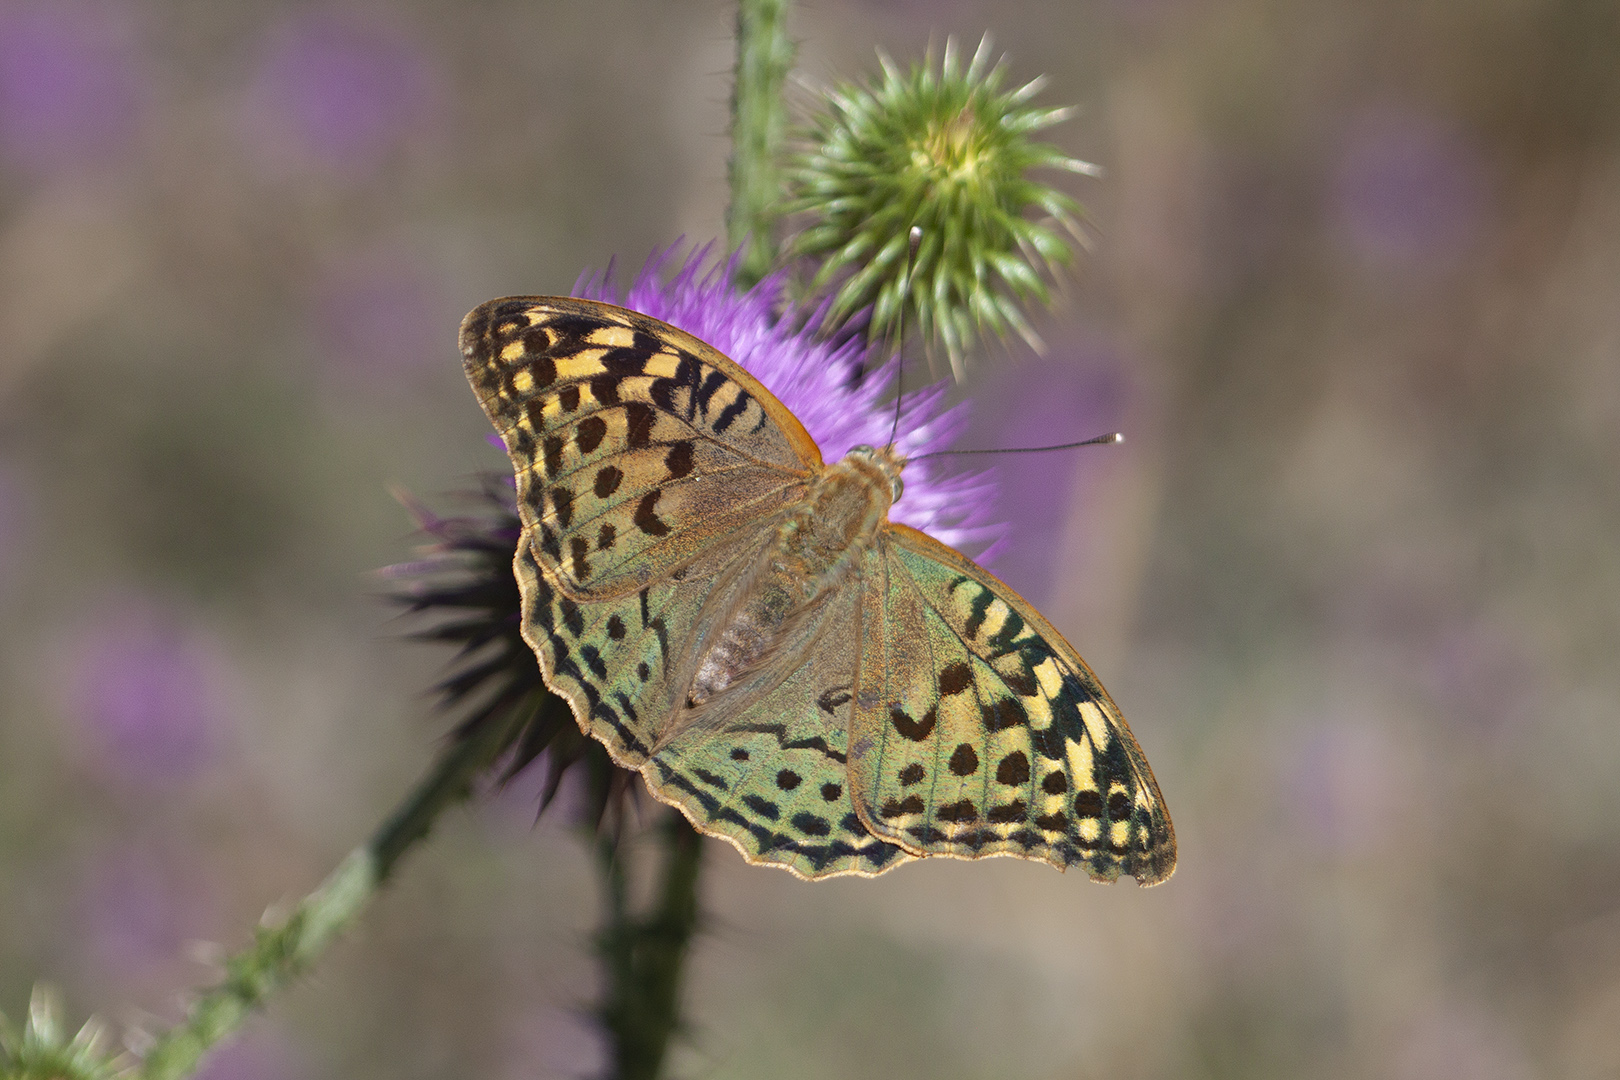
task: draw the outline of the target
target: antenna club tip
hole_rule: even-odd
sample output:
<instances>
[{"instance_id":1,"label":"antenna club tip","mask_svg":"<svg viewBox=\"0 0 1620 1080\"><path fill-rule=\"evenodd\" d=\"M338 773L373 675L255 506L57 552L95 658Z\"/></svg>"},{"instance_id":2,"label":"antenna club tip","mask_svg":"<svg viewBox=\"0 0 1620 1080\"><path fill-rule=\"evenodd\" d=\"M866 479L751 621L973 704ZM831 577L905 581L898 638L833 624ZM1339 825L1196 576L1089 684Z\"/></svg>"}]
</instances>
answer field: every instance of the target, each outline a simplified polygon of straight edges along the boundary
<instances>
[{"instance_id":1,"label":"antenna club tip","mask_svg":"<svg viewBox=\"0 0 1620 1080\"><path fill-rule=\"evenodd\" d=\"M1116 444L1123 443L1125 440L1125 435L1121 432L1114 432L1106 441Z\"/></svg>"}]
</instances>

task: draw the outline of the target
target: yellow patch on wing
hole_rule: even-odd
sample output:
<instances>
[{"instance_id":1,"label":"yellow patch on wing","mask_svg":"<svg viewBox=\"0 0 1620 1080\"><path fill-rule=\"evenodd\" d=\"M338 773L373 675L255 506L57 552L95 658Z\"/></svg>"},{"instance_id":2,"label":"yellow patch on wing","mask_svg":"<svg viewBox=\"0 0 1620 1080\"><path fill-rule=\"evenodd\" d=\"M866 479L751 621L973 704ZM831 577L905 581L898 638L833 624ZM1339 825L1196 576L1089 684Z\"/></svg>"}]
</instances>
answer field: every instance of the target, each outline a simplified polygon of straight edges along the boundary
<instances>
[{"instance_id":1,"label":"yellow patch on wing","mask_svg":"<svg viewBox=\"0 0 1620 1080\"><path fill-rule=\"evenodd\" d=\"M674 353L660 352L649 357L644 367L645 374L657 378L671 378L676 375L680 359Z\"/></svg>"},{"instance_id":2,"label":"yellow patch on wing","mask_svg":"<svg viewBox=\"0 0 1620 1080\"><path fill-rule=\"evenodd\" d=\"M1117 848L1123 848L1129 843L1131 825L1130 821L1116 821L1110 825L1109 836L1111 845Z\"/></svg>"},{"instance_id":3,"label":"yellow patch on wing","mask_svg":"<svg viewBox=\"0 0 1620 1080\"><path fill-rule=\"evenodd\" d=\"M557 380L583 379L604 372L602 359L607 350L597 348L581 350L569 356L559 357L554 360Z\"/></svg>"},{"instance_id":4,"label":"yellow patch on wing","mask_svg":"<svg viewBox=\"0 0 1620 1080\"><path fill-rule=\"evenodd\" d=\"M1054 657L1048 656L1031 670L1048 698L1058 697L1062 688L1062 676Z\"/></svg>"},{"instance_id":5,"label":"yellow patch on wing","mask_svg":"<svg viewBox=\"0 0 1620 1080\"><path fill-rule=\"evenodd\" d=\"M593 330L586 339L590 344L621 348L633 346L635 340L633 331L628 327L620 325L604 325Z\"/></svg>"},{"instance_id":6,"label":"yellow patch on wing","mask_svg":"<svg viewBox=\"0 0 1620 1080\"><path fill-rule=\"evenodd\" d=\"M1071 740L1066 741L1066 755L1071 783L1075 790L1095 790L1095 784L1093 780L1093 751L1089 741Z\"/></svg>"},{"instance_id":7,"label":"yellow patch on wing","mask_svg":"<svg viewBox=\"0 0 1620 1080\"><path fill-rule=\"evenodd\" d=\"M1078 702L1078 709L1093 744L1099 750L1106 750L1112 740L1111 730L1104 716L1096 703L1090 701Z\"/></svg>"}]
</instances>

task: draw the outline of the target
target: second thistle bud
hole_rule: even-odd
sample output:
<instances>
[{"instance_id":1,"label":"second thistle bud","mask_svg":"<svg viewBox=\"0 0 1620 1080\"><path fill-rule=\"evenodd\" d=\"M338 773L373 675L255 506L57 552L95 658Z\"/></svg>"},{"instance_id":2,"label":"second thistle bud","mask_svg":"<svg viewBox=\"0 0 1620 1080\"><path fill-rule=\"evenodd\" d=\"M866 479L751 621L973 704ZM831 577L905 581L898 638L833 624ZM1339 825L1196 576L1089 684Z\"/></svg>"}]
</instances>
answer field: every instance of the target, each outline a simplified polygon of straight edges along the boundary
<instances>
[{"instance_id":1,"label":"second thistle bud","mask_svg":"<svg viewBox=\"0 0 1620 1080\"><path fill-rule=\"evenodd\" d=\"M805 225L792 239L789 253L815 262L811 290L831 293L824 325L837 327L864 308L871 307L870 339L891 339L908 317L929 342L942 345L958 378L962 377L964 353L977 341L1012 331L1039 345L1019 305L1048 300L1048 280L1072 258L1071 240L1079 240L1080 207L1071 197L1028 177L1038 167L1093 174L1098 170L1032 138L1032 134L1070 116L1071 110L1030 107L1041 80L1003 91L1004 65L990 66L987 36L964 71L949 41L937 72L931 60L903 72L882 56L883 76L875 86L844 84L829 91L789 172L787 213L800 214ZM909 275L908 236L914 226L923 232Z\"/></svg>"}]
</instances>

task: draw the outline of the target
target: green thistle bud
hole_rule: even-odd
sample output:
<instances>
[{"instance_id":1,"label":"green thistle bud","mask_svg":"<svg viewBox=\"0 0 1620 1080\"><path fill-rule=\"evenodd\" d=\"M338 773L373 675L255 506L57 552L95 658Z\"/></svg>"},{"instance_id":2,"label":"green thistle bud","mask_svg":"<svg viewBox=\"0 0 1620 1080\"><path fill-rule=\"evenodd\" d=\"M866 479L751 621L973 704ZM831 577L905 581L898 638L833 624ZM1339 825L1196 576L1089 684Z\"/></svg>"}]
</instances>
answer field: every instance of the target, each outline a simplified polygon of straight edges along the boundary
<instances>
[{"instance_id":1,"label":"green thistle bud","mask_svg":"<svg viewBox=\"0 0 1620 1080\"><path fill-rule=\"evenodd\" d=\"M105 1030L97 1019L89 1019L71 1040L66 1040L59 1020L60 1006L56 993L43 986L36 986L30 1003L28 1021L19 1033L0 1014L0 1080L116 1080L129 1075L133 1063L122 1057L112 1058L104 1054Z\"/></svg>"},{"instance_id":2,"label":"green thistle bud","mask_svg":"<svg viewBox=\"0 0 1620 1080\"><path fill-rule=\"evenodd\" d=\"M1072 259L1071 239L1081 242L1077 201L1028 177L1031 169L1051 168L1097 176L1098 169L1030 136L1073 115L1073 109L1030 107L1044 79L1003 91L1004 62L989 68L990 39L986 36L964 72L949 40L937 74L931 56L904 74L881 52L883 77L876 87L844 83L829 91L804 140L808 145L789 169L787 213L802 214L805 225L790 241L789 255L817 261L810 291L831 293L822 329L839 327L864 308L870 307L869 341L892 339L907 316L929 342L943 345L957 379L963 375L963 355L975 342L1014 330L1037 348L1041 346L1020 305L1049 299L1047 280ZM909 233L914 225L922 230L914 268L909 266Z\"/></svg>"}]
</instances>

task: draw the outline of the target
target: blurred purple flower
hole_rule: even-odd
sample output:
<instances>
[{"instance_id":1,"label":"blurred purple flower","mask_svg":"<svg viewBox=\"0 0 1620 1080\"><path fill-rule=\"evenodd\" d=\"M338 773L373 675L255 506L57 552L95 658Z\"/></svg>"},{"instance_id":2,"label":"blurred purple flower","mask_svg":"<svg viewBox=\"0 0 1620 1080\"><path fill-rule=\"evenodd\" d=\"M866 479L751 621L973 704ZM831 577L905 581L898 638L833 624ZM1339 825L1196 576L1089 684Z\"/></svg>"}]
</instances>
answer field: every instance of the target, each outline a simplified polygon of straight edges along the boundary
<instances>
[{"instance_id":1,"label":"blurred purple flower","mask_svg":"<svg viewBox=\"0 0 1620 1080\"><path fill-rule=\"evenodd\" d=\"M1293 757L1287 786L1297 828L1311 841L1337 854L1357 854L1379 845L1397 815L1408 814L1405 763L1412 749L1396 745L1382 729L1371 723L1327 720L1305 735Z\"/></svg>"},{"instance_id":2,"label":"blurred purple flower","mask_svg":"<svg viewBox=\"0 0 1620 1080\"><path fill-rule=\"evenodd\" d=\"M1452 628L1440 637L1429 657L1428 676L1437 698L1452 716L1469 732L1500 737L1536 721L1536 705L1547 691L1541 680L1542 672L1522 642L1506 629L1485 622Z\"/></svg>"},{"instance_id":3,"label":"blurred purple flower","mask_svg":"<svg viewBox=\"0 0 1620 1080\"><path fill-rule=\"evenodd\" d=\"M194 775L212 755L223 716L223 681L220 663L210 643L180 625L173 615L145 603L111 605L84 635L74 652L71 680L73 710L110 771L151 783L184 778Z\"/></svg>"},{"instance_id":4,"label":"blurred purple flower","mask_svg":"<svg viewBox=\"0 0 1620 1080\"><path fill-rule=\"evenodd\" d=\"M733 290L727 266L715 265L705 271L707 248L694 252L664 285L659 274L672 259L672 250L653 255L621 300L615 287L589 276L578 284L577 296L619 304L669 323L710 344L753 374L800 420L829 462L841 458L853 445L887 445L894 422L894 405L887 399L897 370L892 360L852 386L852 376L865 349L857 340L838 347L796 330L789 319L777 318L785 279L775 275L743 294ZM906 467L903 496L890 513L893 519L920 529L952 547L984 540L996 532L990 525L994 490L984 474L947 475L937 462L920 462ZM947 448L968 423L964 407L944 408L945 386L908 387L895 445L908 457Z\"/></svg>"},{"instance_id":5,"label":"blurred purple flower","mask_svg":"<svg viewBox=\"0 0 1620 1080\"><path fill-rule=\"evenodd\" d=\"M367 378L368 385L375 385L377 378L401 374L443 362L444 327L455 323L455 314L449 314L446 292L418 259L392 251L356 257L331 270L316 286L314 314L320 345L326 358Z\"/></svg>"},{"instance_id":6,"label":"blurred purple flower","mask_svg":"<svg viewBox=\"0 0 1620 1080\"><path fill-rule=\"evenodd\" d=\"M1382 265L1409 266L1442 263L1460 256L1475 239L1485 208L1485 176L1475 152L1457 133L1425 114L1385 108L1367 111L1351 121L1332 180L1334 211L1348 245L1362 257Z\"/></svg>"},{"instance_id":7,"label":"blurred purple flower","mask_svg":"<svg viewBox=\"0 0 1620 1080\"><path fill-rule=\"evenodd\" d=\"M78 899L78 921L82 931L79 943L85 965L100 978L113 978L133 989L155 989L175 978L186 963L185 944L206 935L213 907L197 869L142 845L105 852L89 866Z\"/></svg>"},{"instance_id":8,"label":"blurred purple flower","mask_svg":"<svg viewBox=\"0 0 1620 1080\"><path fill-rule=\"evenodd\" d=\"M370 172L414 135L430 125L438 109L439 87L429 60L416 43L385 25L322 13L297 18L271 38L250 93L250 126L255 145L293 161L354 173Z\"/></svg>"},{"instance_id":9,"label":"blurred purple flower","mask_svg":"<svg viewBox=\"0 0 1620 1080\"><path fill-rule=\"evenodd\" d=\"M108 18L107 7L67 3L40 3L0 13L0 157L33 171L50 171L100 157L128 145L140 115L142 88L132 50L119 20Z\"/></svg>"},{"instance_id":10,"label":"blurred purple flower","mask_svg":"<svg viewBox=\"0 0 1620 1080\"><path fill-rule=\"evenodd\" d=\"M276 1032L267 1032L263 1021L256 1021L254 1029L241 1037L233 1039L210 1051L201 1068L195 1075L195 1080L292 1080L306 1074L285 1037Z\"/></svg>"}]
</instances>

